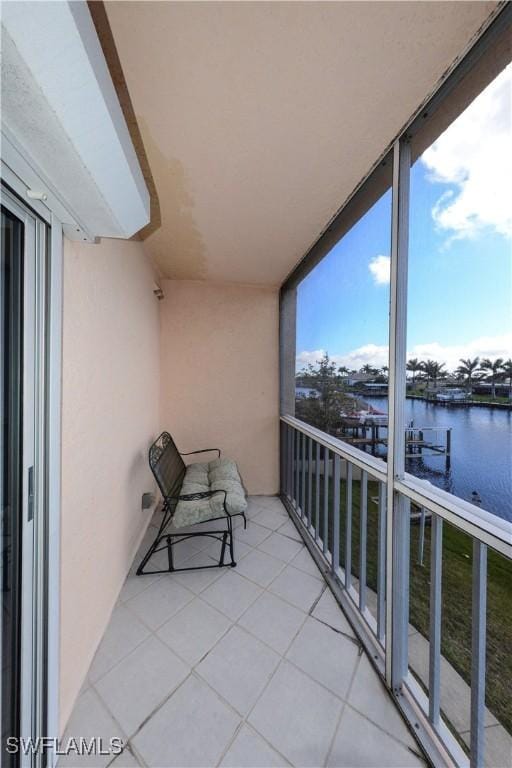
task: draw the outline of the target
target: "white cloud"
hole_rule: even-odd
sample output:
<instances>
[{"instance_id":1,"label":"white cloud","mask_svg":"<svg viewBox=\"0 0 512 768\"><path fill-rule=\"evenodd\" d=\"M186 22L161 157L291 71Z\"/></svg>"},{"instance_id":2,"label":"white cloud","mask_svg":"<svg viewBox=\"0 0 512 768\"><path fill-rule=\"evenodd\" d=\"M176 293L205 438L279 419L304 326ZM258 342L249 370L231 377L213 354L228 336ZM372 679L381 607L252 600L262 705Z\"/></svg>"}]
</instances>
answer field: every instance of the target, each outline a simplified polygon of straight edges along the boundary
<instances>
[{"instance_id":1,"label":"white cloud","mask_svg":"<svg viewBox=\"0 0 512 768\"><path fill-rule=\"evenodd\" d=\"M445 364L448 370L452 370L458 367L461 358L473 358L477 357L494 359L499 357L507 359L512 357L512 333L499 335L480 337L459 345L443 345L437 342L415 345L408 353L408 358L417 358L421 360L432 359Z\"/></svg>"},{"instance_id":2,"label":"white cloud","mask_svg":"<svg viewBox=\"0 0 512 768\"><path fill-rule=\"evenodd\" d=\"M510 150L511 129L512 65L509 65L469 106L449 128L423 154L421 160L428 170L431 180L456 186L456 191L450 189L442 195L433 207L432 216L439 228L451 232L453 238L472 237L487 226L504 235L512 236L512 207L511 202L512 154Z\"/></svg>"},{"instance_id":3,"label":"white cloud","mask_svg":"<svg viewBox=\"0 0 512 768\"><path fill-rule=\"evenodd\" d=\"M433 359L440 363L444 363L448 370L453 370L458 367L460 358L488 357L492 359L500 357L507 359L512 357L512 333L499 335L480 337L464 344L454 345L443 345L438 342L430 342L413 346L407 353L408 358L417 358L421 360ZM331 355L331 359L338 365L357 370L367 364L377 368L388 365L388 347L384 345L367 344L342 355ZM313 351L302 351L297 356L297 370L301 370L308 363L314 364L325 354L323 349Z\"/></svg>"},{"instance_id":4,"label":"white cloud","mask_svg":"<svg viewBox=\"0 0 512 768\"><path fill-rule=\"evenodd\" d=\"M368 344L353 350L346 354L334 354L329 357L339 366L345 366L350 370L355 369L357 370L367 364L380 368L381 367L388 364L388 347L383 345ZM317 350L313 351L303 351L298 354L296 360L296 367L299 371L309 363L313 365L325 354L324 350Z\"/></svg>"},{"instance_id":5,"label":"white cloud","mask_svg":"<svg viewBox=\"0 0 512 768\"><path fill-rule=\"evenodd\" d=\"M390 257L383 255L377 255L370 260L368 267L374 279L374 282L379 285L389 284L390 280Z\"/></svg>"}]
</instances>

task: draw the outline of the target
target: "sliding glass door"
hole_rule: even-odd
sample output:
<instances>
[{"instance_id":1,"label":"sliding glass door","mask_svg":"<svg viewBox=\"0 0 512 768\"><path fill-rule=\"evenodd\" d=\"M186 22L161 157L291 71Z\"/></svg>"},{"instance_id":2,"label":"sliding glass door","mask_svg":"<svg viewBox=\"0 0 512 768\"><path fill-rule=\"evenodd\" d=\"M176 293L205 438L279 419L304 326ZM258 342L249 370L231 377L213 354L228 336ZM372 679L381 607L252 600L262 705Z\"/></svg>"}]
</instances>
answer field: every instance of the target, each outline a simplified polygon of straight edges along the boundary
<instances>
[{"instance_id":1,"label":"sliding glass door","mask_svg":"<svg viewBox=\"0 0 512 768\"><path fill-rule=\"evenodd\" d=\"M46 256L47 226L6 189L2 188L1 227L0 327L1 349L0 384L1 420L0 435L0 536L1 582L0 642L2 662L0 707L2 727L1 764L6 766L31 765L34 757L24 754L18 739L34 737L44 726L44 713L39 705L44 684L45 591L44 587L45 525L45 472L43 459L45 424L44 382L45 378L45 310L44 291Z\"/></svg>"}]
</instances>

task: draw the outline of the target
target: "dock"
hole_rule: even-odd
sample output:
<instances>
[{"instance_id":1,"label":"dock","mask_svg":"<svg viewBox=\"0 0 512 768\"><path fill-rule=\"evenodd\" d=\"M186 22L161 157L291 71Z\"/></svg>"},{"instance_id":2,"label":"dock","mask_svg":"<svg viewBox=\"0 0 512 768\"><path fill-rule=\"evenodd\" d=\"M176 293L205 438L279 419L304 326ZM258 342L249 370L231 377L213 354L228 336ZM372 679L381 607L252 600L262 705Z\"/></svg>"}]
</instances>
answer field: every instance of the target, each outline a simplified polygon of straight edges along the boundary
<instances>
[{"instance_id":1,"label":"dock","mask_svg":"<svg viewBox=\"0 0 512 768\"><path fill-rule=\"evenodd\" d=\"M446 469L450 469L451 453L451 427L414 427L412 424L406 427L404 438L405 442L405 457L411 459L432 456L445 457ZM388 427L387 422L380 420L378 424L367 421L360 423L349 417L341 420L341 427L338 437L348 443L364 450L368 450L375 455L380 447L387 450L388 439L387 434Z\"/></svg>"}]
</instances>

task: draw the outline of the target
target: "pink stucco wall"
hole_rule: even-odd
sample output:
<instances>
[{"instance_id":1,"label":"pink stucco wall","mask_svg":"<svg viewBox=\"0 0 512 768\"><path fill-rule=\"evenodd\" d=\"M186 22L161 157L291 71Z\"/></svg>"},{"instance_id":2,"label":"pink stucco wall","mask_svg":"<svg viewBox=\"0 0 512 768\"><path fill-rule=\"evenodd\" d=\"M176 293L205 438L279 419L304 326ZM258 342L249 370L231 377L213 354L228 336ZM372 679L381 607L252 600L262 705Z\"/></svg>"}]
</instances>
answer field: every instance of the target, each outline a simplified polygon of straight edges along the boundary
<instances>
[{"instance_id":1,"label":"pink stucco wall","mask_svg":"<svg viewBox=\"0 0 512 768\"><path fill-rule=\"evenodd\" d=\"M274 289L234 284L179 280L162 282L166 298L161 302L161 424L174 435L180 450L188 451L204 447L217 446L238 462L248 493L271 494L278 492L279 367L278 360L278 291Z\"/></svg>"},{"instance_id":2,"label":"pink stucco wall","mask_svg":"<svg viewBox=\"0 0 512 768\"><path fill-rule=\"evenodd\" d=\"M141 511L141 494L155 488L147 464L147 449L159 428L159 337L158 302L153 294L153 271L139 243L104 239L99 245L85 245L64 241L63 377L62 450L61 595L61 725L65 725L149 518L149 513Z\"/></svg>"}]
</instances>

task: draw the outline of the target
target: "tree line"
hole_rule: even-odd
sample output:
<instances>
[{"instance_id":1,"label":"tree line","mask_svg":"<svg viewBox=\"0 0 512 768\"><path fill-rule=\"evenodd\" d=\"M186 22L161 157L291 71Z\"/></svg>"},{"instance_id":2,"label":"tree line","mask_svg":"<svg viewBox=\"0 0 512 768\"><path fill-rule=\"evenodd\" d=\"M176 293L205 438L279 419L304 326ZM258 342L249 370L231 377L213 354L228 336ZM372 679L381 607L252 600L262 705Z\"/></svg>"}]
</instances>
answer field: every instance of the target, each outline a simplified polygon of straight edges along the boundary
<instances>
[{"instance_id":1,"label":"tree line","mask_svg":"<svg viewBox=\"0 0 512 768\"><path fill-rule=\"evenodd\" d=\"M473 385L483 381L490 383L492 397L496 397L496 383L501 382L508 382L509 396L512 400L512 359L495 358L495 359L475 357L476 358L460 358L458 367L452 372L448 371L444 363L440 363L432 359L424 360L412 358L407 361L407 371L412 374L410 381L413 389L418 381L426 382L427 387L432 384L436 387L438 383L449 378L462 381L468 393L471 394ZM374 381L385 383L388 379L388 366L377 367L367 364L358 369L350 369L345 366L337 366L326 352L322 359L316 362L316 367L310 364L296 376L307 385L323 392L328 381L330 386L336 388L337 384L342 385L345 378L350 375L363 374L373 377Z\"/></svg>"}]
</instances>

